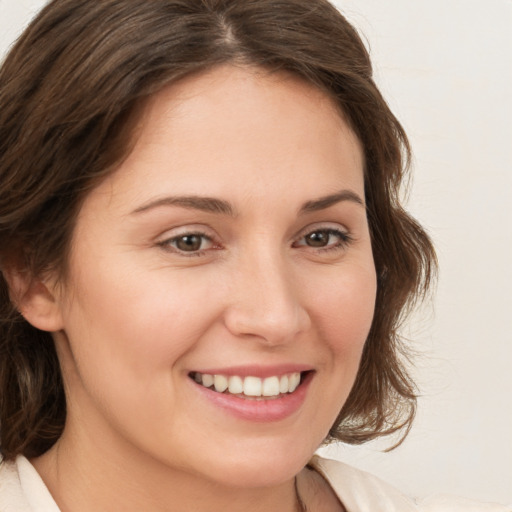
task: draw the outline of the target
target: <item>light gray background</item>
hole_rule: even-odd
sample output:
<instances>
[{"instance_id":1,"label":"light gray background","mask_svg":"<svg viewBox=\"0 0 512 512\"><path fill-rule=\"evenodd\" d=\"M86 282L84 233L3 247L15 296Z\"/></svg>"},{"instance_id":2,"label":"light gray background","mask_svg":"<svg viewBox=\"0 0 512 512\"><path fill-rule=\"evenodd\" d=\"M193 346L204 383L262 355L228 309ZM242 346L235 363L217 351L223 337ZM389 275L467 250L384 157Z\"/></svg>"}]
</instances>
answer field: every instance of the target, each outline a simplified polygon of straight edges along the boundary
<instances>
[{"instance_id":1,"label":"light gray background","mask_svg":"<svg viewBox=\"0 0 512 512\"><path fill-rule=\"evenodd\" d=\"M390 454L381 453L382 442L360 447L330 447L328 453L375 473L415 496L443 492L512 504L512 270L512 0L336 0L336 4L364 34L374 60L377 81L411 138L415 155L415 175L409 207L432 234L438 250L441 271L435 303L418 314L408 333L420 354L415 371L422 393L417 421L405 444ZM0 0L0 53L5 52L33 14L45 3L40 0Z\"/></svg>"}]
</instances>

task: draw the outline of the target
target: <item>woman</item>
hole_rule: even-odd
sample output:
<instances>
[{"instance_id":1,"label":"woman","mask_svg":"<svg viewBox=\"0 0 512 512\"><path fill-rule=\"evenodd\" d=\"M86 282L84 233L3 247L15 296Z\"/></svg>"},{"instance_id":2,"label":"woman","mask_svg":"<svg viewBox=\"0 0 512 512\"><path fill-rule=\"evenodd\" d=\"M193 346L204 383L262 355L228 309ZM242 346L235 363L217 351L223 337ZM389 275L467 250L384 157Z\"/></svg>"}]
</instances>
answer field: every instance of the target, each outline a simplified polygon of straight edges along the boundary
<instances>
[{"instance_id":1,"label":"woman","mask_svg":"<svg viewBox=\"0 0 512 512\"><path fill-rule=\"evenodd\" d=\"M406 136L372 81L370 60L355 30L325 0L154 0L54 0L41 12L11 51L0 73L1 407L1 510L197 510L417 510L411 501L379 481L338 463L311 457L319 445L334 440L357 443L410 428L415 408L414 387L401 361L397 327L405 311L428 289L436 259L426 232L399 206L398 191L409 156Z\"/></svg>"}]
</instances>

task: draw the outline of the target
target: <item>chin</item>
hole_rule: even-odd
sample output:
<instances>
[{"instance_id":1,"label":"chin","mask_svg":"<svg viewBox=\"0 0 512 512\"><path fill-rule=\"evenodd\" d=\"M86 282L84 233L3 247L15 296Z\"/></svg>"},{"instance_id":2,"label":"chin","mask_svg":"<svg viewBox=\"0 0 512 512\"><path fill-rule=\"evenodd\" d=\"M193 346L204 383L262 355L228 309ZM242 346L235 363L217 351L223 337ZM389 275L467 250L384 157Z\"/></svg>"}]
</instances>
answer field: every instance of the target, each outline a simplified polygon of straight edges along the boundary
<instances>
[{"instance_id":1,"label":"chin","mask_svg":"<svg viewBox=\"0 0 512 512\"><path fill-rule=\"evenodd\" d=\"M228 487L243 488L247 489L252 488L258 488L276 486L292 479L302 470L307 462L302 463L302 461L277 459L270 458L263 460L239 460L230 464L227 464L212 474L214 480L219 483Z\"/></svg>"},{"instance_id":2,"label":"chin","mask_svg":"<svg viewBox=\"0 0 512 512\"><path fill-rule=\"evenodd\" d=\"M299 440L278 444L274 441L257 440L260 442L246 443L233 443L232 446L205 463L207 467L211 468L210 474L212 479L226 486L250 488L257 488L278 485L294 478L306 465L314 453L314 447L306 449L301 445Z\"/></svg>"}]
</instances>

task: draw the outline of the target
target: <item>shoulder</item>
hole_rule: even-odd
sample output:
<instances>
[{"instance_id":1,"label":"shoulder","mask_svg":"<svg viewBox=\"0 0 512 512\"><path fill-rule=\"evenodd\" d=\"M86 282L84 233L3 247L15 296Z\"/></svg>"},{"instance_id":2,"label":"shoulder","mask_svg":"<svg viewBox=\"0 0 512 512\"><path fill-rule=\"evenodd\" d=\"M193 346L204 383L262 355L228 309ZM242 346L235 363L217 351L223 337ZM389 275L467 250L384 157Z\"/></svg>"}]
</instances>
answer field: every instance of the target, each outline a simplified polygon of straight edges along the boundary
<instances>
[{"instance_id":1,"label":"shoulder","mask_svg":"<svg viewBox=\"0 0 512 512\"><path fill-rule=\"evenodd\" d=\"M449 495L438 495L421 501L421 512L512 512L512 506L506 506L494 503L485 503Z\"/></svg>"},{"instance_id":2,"label":"shoulder","mask_svg":"<svg viewBox=\"0 0 512 512\"><path fill-rule=\"evenodd\" d=\"M25 457L18 456L16 461L0 461L0 512L60 512L44 483L35 469Z\"/></svg>"},{"instance_id":3,"label":"shoulder","mask_svg":"<svg viewBox=\"0 0 512 512\"><path fill-rule=\"evenodd\" d=\"M496 504L487 504L450 496L439 496L423 500L413 500L376 476L338 461L323 458L315 456L309 464L326 479L347 509L348 512L372 512L376 510L383 512L512 512L512 508Z\"/></svg>"},{"instance_id":4,"label":"shoulder","mask_svg":"<svg viewBox=\"0 0 512 512\"><path fill-rule=\"evenodd\" d=\"M327 480L348 512L368 512L378 510L382 512L418 512L422 510L412 500L388 484L373 475L338 461L322 458L315 455L309 464Z\"/></svg>"},{"instance_id":5,"label":"shoulder","mask_svg":"<svg viewBox=\"0 0 512 512\"><path fill-rule=\"evenodd\" d=\"M20 480L16 464L15 462L2 461L0 464L0 512L21 512L26 510L29 511L28 504L24 498Z\"/></svg>"}]
</instances>

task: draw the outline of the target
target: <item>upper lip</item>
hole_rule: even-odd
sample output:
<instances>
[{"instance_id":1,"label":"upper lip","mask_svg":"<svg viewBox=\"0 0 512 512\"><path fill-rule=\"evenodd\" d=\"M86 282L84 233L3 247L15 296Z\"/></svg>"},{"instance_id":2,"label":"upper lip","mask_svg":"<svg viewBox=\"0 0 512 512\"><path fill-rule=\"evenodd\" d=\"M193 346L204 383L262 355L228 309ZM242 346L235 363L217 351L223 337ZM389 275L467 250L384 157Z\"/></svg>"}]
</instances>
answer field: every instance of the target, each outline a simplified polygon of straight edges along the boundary
<instances>
[{"instance_id":1,"label":"upper lip","mask_svg":"<svg viewBox=\"0 0 512 512\"><path fill-rule=\"evenodd\" d=\"M214 375L236 376L245 377L249 376L263 378L274 376L279 376L291 373L310 371L314 369L311 365L303 364L290 364L268 365L243 365L226 367L204 368L200 368L192 370L192 373L197 372L195 373Z\"/></svg>"}]
</instances>

